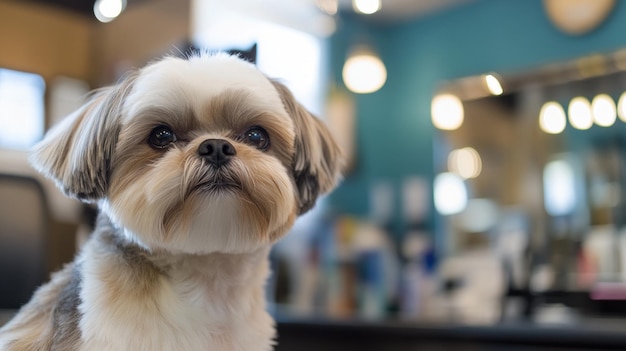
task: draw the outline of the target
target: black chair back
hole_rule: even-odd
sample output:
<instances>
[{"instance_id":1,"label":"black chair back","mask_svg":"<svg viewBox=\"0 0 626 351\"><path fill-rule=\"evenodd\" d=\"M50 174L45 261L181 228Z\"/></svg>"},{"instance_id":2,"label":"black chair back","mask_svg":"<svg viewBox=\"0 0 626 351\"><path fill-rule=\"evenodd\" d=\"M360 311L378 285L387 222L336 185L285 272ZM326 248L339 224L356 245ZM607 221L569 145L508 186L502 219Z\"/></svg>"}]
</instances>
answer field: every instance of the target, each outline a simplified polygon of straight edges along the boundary
<instances>
[{"instance_id":1,"label":"black chair back","mask_svg":"<svg viewBox=\"0 0 626 351\"><path fill-rule=\"evenodd\" d=\"M45 193L39 181L31 177L0 173L0 309L16 309L28 301L37 287L43 283L46 278L46 244L49 220L49 213Z\"/></svg>"}]
</instances>

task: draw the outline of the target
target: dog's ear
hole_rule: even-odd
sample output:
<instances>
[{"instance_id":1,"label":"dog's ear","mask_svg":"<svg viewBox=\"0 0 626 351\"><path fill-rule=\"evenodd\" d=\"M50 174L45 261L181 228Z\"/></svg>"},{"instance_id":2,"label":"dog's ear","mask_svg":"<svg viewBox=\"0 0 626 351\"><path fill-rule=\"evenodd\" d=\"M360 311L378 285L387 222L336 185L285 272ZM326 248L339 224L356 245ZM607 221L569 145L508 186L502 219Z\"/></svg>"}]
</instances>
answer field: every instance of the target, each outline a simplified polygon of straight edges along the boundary
<instances>
[{"instance_id":1,"label":"dog's ear","mask_svg":"<svg viewBox=\"0 0 626 351\"><path fill-rule=\"evenodd\" d=\"M295 154L292 167L293 174L298 191L299 214L303 214L312 208L319 196L331 190L340 180L342 164L342 157L340 149L329 130L319 119L315 117L296 101L289 89L279 82L272 81L280 95L285 108L293 119L296 133L295 142Z\"/></svg>"},{"instance_id":2,"label":"dog's ear","mask_svg":"<svg viewBox=\"0 0 626 351\"><path fill-rule=\"evenodd\" d=\"M129 75L117 85L101 89L95 92L90 101L85 104L66 118L47 133L43 140L36 145L29 159L31 163L36 169L55 181L60 188L69 196L86 201L90 201L100 199L106 194L110 172L111 162L120 129L120 118L124 99L130 91L135 80L135 75Z\"/></svg>"}]
</instances>

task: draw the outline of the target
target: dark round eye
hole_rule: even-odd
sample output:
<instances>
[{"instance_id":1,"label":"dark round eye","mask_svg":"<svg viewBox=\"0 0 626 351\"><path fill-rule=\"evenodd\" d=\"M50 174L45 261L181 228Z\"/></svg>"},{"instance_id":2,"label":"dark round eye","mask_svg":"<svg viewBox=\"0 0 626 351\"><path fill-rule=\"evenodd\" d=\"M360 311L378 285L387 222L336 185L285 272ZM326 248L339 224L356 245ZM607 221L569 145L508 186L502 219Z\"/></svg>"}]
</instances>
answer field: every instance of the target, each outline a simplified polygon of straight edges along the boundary
<instances>
[{"instance_id":1,"label":"dark round eye","mask_svg":"<svg viewBox=\"0 0 626 351\"><path fill-rule=\"evenodd\" d=\"M244 142L257 148L257 149L264 150L268 148L270 143L269 137L267 132L263 128L259 127L252 127L245 132L244 137Z\"/></svg>"},{"instance_id":2,"label":"dark round eye","mask_svg":"<svg viewBox=\"0 0 626 351\"><path fill-rule=\"evenodd\" d=\"M173 131L169 127L161 125L154 128L151 132L149 137L148 142L153 147L162 149L168 146L177 140L175 135Z\"/></svg>"}]
</instances>

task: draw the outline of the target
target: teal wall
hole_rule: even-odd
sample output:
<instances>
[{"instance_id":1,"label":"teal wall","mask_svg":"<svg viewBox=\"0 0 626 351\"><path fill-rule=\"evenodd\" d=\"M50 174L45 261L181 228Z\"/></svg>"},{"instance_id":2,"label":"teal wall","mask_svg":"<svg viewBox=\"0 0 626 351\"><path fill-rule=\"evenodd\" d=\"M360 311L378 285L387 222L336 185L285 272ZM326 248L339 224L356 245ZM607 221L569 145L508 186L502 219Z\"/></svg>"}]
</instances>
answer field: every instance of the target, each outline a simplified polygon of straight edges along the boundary
<instances>
[{"instance_id":1,"label":"teal wall","mask_svg":"<svg viewBox=\"0 0 626 351\"><path fill-rule=\"evenodd\" d=\"M540 0L477 0L459 8L412 22L395 25L379 26L365 22L353 14L340 17L338 30L331 40L331 63L334 80L341 84L341 68L351 43L365 38L377 48L388 70L388 79L384 87L374 94L355 95L357 110L358 161L356 171L347 176L342 185L331 197L331 203L337 211L365 217L368 210L368 187L375 181L384 180L392 182L396 190L397 205L399 206L402 180L407 176L416 175L433 180L433 137L435 132L430 120L430 101L440 81L492 71L521 71L549 63L570 59L596 52L609 52L626 46L626 1L617 1L614 11L605 23L592 33L581 36L569 36L558 31L547 19ZM404 226L397 210L394 231L400 233ZM428 224L432 228L436 216L432 215Z\"/></svg>"}]
</instances>

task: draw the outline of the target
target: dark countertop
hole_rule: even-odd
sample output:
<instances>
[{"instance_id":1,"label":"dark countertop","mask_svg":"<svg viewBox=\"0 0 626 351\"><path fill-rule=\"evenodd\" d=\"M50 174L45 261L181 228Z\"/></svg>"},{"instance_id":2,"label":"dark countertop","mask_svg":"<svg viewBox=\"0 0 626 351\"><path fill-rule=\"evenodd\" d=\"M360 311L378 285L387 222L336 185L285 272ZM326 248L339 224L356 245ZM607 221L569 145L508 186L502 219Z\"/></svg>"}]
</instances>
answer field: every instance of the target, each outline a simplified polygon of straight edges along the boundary
<instances>
[{"instance_id":1,"label":"dark countertop","mask_svg":"<svg viewBox=\"0 0 626 351\"><path fill-rule=\"evenodd\" d=\"M318 318L295 318L277 315L278 342L275 351L321 351L345 350L372 351L376 350L393 351L409 351L413 350L424 351L552 351L579 350L590 351L605 350L626 350L626 319L590 319L574 325L539 325L531 323L510 323L487 326L453 325L396 321L334 320ZM0 326L9 320L16 311L0 310Z\"/></svg>"},{"instance_id":2,"label":"dark countertop","mask_svg":"<svg viewBox=\"0 0 626 351\"><path fill-rule=\"evenodd\" d=\"M575 325L548 326L529 323L511 323L488 326L442 325L392 321L383 323L354 320L353 321L297 319L277 317L278 343L276 351L341 350L376 350L393 351L398 350L457 351L499 350L516 351L530 350L537 351L586 350L626 350L626 321L618 320L591 320Z\"/></svg>"}]
</instances>

